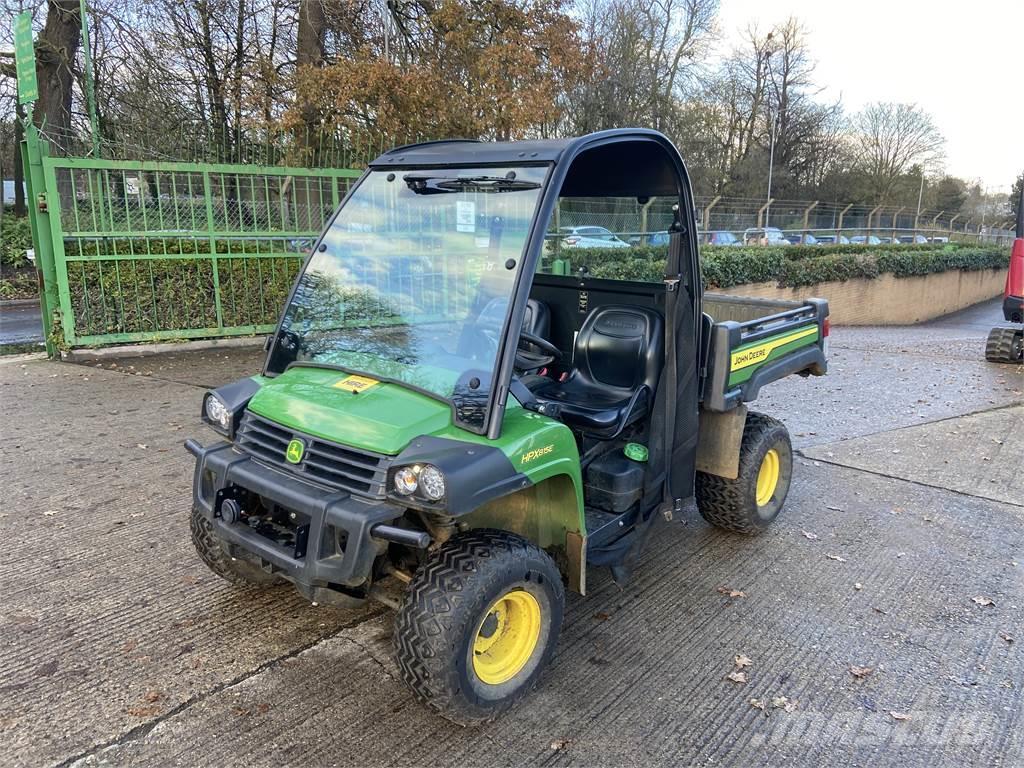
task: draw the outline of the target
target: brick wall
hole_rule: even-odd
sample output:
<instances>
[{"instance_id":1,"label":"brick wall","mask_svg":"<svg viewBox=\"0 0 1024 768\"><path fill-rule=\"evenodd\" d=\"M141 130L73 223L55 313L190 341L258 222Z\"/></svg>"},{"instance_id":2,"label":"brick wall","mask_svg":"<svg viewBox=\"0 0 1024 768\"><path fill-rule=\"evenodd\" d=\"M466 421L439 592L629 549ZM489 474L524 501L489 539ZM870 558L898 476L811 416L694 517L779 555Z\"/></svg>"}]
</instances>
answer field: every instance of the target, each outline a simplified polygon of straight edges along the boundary
<instances>
[{"instance_id":1,"label":"brick wall","mask_svg":"<svg viewBox=\"0 0 1024 768\"><path fill-rule=\"evenodd\" d=\"M715 291L724 294L772 299L800 300L811 296L829 299L831 322L836 325L904 325L917 323L952 312L1001 295L1004 287L1005 270L981 270L977 271L953 271L914 277L897 278L890 274L884 274L875 279L856 279L843 282L829 282L796 288L780 288L774 283L756 283Z\"/></svg>"}]
</instances>

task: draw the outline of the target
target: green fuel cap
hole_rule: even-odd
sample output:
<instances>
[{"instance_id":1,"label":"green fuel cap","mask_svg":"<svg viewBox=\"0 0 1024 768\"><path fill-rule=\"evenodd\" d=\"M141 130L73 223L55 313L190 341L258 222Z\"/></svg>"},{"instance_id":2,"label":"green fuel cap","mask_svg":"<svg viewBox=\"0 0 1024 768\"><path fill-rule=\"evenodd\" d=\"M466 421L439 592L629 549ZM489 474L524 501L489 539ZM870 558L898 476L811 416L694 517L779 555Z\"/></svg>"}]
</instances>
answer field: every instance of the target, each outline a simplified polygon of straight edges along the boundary
<instances>
[{"instance_id":1,"label":"green fuel cap","mask_svg":"<svg viewBox=\"0 0 1024 768\"><path fill-rule=\"evenodd\" d=\"M624 453L627 458L639 462L646 462L648 459L648 450L646 446L638 443L628 443L624 449Z\"/></svg>"}]
</instances>

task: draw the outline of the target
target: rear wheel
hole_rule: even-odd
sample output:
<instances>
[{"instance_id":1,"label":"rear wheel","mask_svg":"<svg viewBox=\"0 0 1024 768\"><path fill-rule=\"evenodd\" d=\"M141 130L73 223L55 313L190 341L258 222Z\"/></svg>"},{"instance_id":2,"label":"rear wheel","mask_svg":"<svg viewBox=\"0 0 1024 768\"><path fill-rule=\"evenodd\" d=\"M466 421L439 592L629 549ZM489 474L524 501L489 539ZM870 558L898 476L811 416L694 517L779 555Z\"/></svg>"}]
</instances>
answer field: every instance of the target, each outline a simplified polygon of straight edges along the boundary
<instances>
[{"instance_id":1,"label":"rear wheel","mask_svg":"<svg viewBox=\"0 0 1024 768\"><path fill-rule=\"evenodd\" d=\"M281 584L282 580L277 576L267 573L254 564L231 556L227 553L214 533L212 525L200 511L193 509L190 524L192 541L200 558L215 574L234 584L266 587Z\"/></svg>"},{"instance_id":2,"label":"rear wheel","mask_svg":"<svg viewBox=\"0 0 1024 768\"><path fill-rule=\"evenodd\" d=\"M703 517L715 526L731 531L752 534L762 531L778 516L789 490L792 474L792 449L788 431L782 422L760 413L750 412L747 417L740 449L738 478L732 479L701 472L697 473L696 493L698 506Z\"/></svg>"},{"instance_id":3,"label":"rear wheel","mask_svg":"<svg viewBox=\"0 0 1024 768\"><path fill-rule=\"evenodd\" d=\"M1001 363L1020 363L1024 358L1024 329L1003 326L994 328L990 332L987 339L985 356L987 361Z\"/></svg>"},{"instance_id":4,"label":"rear wheel","mask_svg":"<svg viewBox=\"0 0 1024 768\"><path fill-rule=\"evenodd\" d=\"M480 530L454 536L430 557L414 577L397 616L394 637L396 656L402 678L420 700L451 721L468 726L493 720L511 707L534 687L554 652L562 620L564 593L558 568L547 554L522 537L507 532Z\"/></svg>"}]
</instances>

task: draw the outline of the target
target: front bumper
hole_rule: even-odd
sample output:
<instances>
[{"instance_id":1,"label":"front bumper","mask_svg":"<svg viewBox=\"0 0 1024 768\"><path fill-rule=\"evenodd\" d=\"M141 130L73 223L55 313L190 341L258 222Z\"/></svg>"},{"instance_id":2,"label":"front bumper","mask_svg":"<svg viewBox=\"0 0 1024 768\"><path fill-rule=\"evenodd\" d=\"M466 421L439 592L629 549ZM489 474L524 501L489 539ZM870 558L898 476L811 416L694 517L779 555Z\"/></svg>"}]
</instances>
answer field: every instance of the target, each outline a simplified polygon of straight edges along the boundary
<instances>
[{"instance_id":1,"label":"front bumper","mask_svg":"<svg viewBox=\"0 0 1024 768\"><path fill-rule=\"evenodd\" d=\"M215 533L232 556L258 560L263 567L289 579L309 600L317 599L333 588L356 588L368 582L375 557L385 552L387 542L373 536L373 531L403 516L404 509L384 501L364 500L345 492L325 489L261 464L224 441L204 448L193 441L186 441L186 447L196 458L193 486L194 505L211 523ZM227 518L221 513L225 500L234 499L242 505L251 493L292 513L297 521L295 541L286 546L260 533L244 521Z\"/></svg>"}]
</instances>

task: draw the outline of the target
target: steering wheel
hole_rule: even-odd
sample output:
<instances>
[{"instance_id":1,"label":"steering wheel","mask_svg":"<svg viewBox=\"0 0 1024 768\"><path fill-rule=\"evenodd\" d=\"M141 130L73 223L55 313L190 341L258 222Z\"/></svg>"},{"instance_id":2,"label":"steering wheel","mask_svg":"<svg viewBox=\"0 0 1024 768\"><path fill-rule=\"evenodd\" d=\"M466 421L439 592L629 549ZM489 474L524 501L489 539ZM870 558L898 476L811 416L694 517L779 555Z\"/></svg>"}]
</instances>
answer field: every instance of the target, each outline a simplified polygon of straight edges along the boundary
<instances>
[{"instance_id":1,"label":"steering wheel","mask_svg":"<svg viewBox=\"0 0 1024 768\"><path fill-rule=\"evenodd\" d=\"M540 369L562 358L562 353L556 346L549 341L526 331L521 330L519 337L514 366L517 371L526 371ZM545 354L541 354L531 350L530 346L538 348Z\"/></svg>"}]
</instances>

